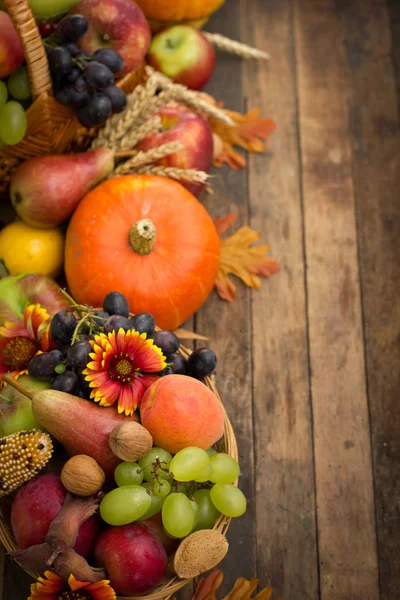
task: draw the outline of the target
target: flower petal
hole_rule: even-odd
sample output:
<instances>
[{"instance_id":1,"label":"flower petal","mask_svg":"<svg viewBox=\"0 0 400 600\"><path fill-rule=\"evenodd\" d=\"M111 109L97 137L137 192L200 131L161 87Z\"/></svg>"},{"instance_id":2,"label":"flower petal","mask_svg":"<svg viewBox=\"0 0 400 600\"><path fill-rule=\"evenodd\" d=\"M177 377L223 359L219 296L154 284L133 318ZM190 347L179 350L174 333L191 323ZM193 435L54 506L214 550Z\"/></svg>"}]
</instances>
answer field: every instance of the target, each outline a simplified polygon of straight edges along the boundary
<instances>
[{"instance_id":1,"label":"flower petal","mask_svg":"<svg viewBox=\"0 0 400 600\"><path fill-rule=\"evenodd\" d=\"M121 389L121 384L115 381L109 380L99 388L92 391L91 395L96 401L100 401L100 405L111 405L115 403L119 396Z\"/></svg>"},{"instance_id":2,"label":"flower petal","mask_svg":"<svg viewBox=\"0 0 400 600\"><path fill-rule=\"evenodd\" d=\"M75 578L73 574L71 574L68 579L68 584L70 588L72 591L76 591L80 589L85 588L89 585L90 585L90 582L83 582L79 581Z\"/></svg>"},{"instance_id":3,"label":"flower petal","mask_svg":"<svg viewBox=\"0 0 400 600\"><path fill-rule=\"evenodd\" d=\"M132 414L137 407L144 393L145 389L138 381L138 379L134 379L130 384L123 385L118 399L118 413L124 413L128 416Z\"/></svg>"}]
</instances>

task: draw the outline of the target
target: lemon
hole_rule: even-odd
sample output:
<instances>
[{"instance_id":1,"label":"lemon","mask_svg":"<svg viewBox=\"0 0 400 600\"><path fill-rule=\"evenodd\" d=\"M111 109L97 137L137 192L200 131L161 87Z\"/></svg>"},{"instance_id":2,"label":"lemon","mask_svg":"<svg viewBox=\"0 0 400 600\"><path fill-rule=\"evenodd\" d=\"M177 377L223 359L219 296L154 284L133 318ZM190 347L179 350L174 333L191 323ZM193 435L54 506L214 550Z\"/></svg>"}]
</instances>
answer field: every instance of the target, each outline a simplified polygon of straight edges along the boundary
<instances>
[{"instance_id":1,"label":"lemon","mask_svg":"<svg viewBox=\"0 0 400 600\"><path fill-rule=\"evenodd\" d=\"M3 228L0 232L0 259L4 264L10 275L16 275L26 272L33 272L55 277L60 274L63 265L64 247L64 235L60 228L43 229L35 228L21 221L16 221Z\"/></svg>"}]
</instances>

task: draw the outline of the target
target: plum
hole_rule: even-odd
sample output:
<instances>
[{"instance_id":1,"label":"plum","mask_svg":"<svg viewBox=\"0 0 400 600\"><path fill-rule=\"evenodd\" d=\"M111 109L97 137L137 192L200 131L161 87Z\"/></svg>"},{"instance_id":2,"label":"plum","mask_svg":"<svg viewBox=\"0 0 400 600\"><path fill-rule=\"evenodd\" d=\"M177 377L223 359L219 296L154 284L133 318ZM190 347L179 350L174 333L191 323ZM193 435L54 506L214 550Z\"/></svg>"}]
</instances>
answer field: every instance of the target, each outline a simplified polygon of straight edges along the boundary
<instances>
[{"instance_id":1,"label":"plum","mask_svg":"<svg viewBox=\"0 0 400 600\"><path fill-rule=\"evenodd\" d=\"M118 594L126 596L147 593L161 582L165 575L168 563L168 557L165 549L159 540L145 525L132 523L124 526L106 528L98 537L95 544L95 558L98 565L106 568L112 586Z\"/></svg>"},{"instance_id":2,"label":"plum","mask_svg":"<svg viewBox=\"0 0 400 600\"><path fill-rule=\"evenodd\" d=\"M63 505L67 492L62 484L59 476L55 473L46 473L33 478L19 490L14 499L11 511L11 525L14 536L19 548L25 549L33 545L44 543L47 532L51 523ZM91 559L95 539L99 531L100 525L99 517L94 515L81 526L75 546L75 550L85 558Z\"/></svg>"}]
</instances>

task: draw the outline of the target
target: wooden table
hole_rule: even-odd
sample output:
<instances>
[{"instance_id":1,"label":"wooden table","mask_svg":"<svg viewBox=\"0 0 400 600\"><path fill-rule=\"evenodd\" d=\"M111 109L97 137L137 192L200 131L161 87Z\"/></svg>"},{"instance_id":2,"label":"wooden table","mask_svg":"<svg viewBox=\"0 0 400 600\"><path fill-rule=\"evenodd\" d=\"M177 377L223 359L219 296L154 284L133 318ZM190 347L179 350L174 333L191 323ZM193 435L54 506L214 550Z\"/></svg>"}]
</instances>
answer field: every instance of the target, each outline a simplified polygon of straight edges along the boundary
<instances>
[{"instance_id":1,"label":"wooden table","mask_svg":"<svg viewBox=\"0 0 400 600\"><path fill-rule=\"evenodd\" d=\"M264 155L250 157L247 170L234 172L226 168L219 170L214 183L216 194L203 199L213 217L237 211L240 225L247 223L260 232L281 264L281 273L264 282L260 292L251 292L239 283L236 303L228 305L213 295L190 324L208 337L219 358L217 381L238 437L242 469L241 486L249 499L247 515L233 523L229 532L230 552L222 564L225 574L224 592L231 587L237 576L258 577L263 586L270 585L286 600L394 600L400 597L400 182L398 108L400 61L400 3L395 0L229 0L207 28L249 43L271 52L270 64L248 63L227 55L219 56L216 74L208 89L229 107L242 111L257 105L279 125ZM3 580L3 600L26 600L29 578L7 558ZM189 598L193 587L188 585L181 598Z\"/></svg>"}]
</instances>

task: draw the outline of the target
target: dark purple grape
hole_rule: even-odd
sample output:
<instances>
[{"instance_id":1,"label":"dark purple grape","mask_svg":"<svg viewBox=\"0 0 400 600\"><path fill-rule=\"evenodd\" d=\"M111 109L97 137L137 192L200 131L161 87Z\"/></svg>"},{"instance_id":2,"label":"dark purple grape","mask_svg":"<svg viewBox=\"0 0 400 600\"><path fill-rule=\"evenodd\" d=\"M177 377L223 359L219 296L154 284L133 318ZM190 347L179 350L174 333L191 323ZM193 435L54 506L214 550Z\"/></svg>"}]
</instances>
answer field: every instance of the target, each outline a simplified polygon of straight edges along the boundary
<instances>
[{"instance_id":1,"label":"dark purple grape","mask_svg":"<svg viewBox=\"0 0 400 600\"><path fill-rule=\"evenodd\" d=\"M106 121L111 114L111 102L106 96L96 95L89 98L88 102L85 106L78 108L77 113L76 112L79 121L83 126L89 129Z\"/></svg>"},{"instance_id":2,"label":"dark purple grape","mask_svg":"<svg viewBox=\"0 0 400 600\"><path fill-rule=\"evenodd\" d=\"M187 374L187 361L181 354L174 353L167 356L167 362L169 365L172 373L177 374Z\"/></svg>"},{"instance_id":3,"label":"dark purple grape","mask_svg":"<svg viewBox=\"0 0 400 600\"><path fill-rule=\"evenodd\" d=\"M172 374L172 369L168 366L161 371L157 374L159 377L163 377Z\"/></svg>"},{"instance_id":4,"label":"dark purple grape","mask_svg":"<svg viewBox=\"0 0 400 600\"><path fill-rule=\"evenodd\" d=\"M81 73L80 69L77 67L73 67L71 71L66 78L68 82L72 84L76 82L79 77L80 77Z\"/></svg>"},{"instance_id":5,"label":"dark purple grape","mask_svg":"<svg viewBox=\"0 0 400 600\"><path fill-rule=\"evenodd\" d=\"M93 62L88 63L83 72L83 76L86 81L90 87L96 90L101 90L110 86L114 84L114 76L111 70L107 66L96 61L91 61Z\"/></svg>"},{"instance_id":6,"label":"dark purple grape","mask_svg":"<svg viewBox=\"0 0 400 600\"><path fill-rule=\"evenodd\" d=\"M105 297L103 303L103 309L111 315L121 315L128 318L129 312L129 304L127 300L124 295L119 292L109 292Z\"/></svg>"},{"instance_id":7,"label":"dark purple grape","mask_svg":"<svg viewBox=\"0 0 400 600\"><path fill-rule=\"evenodd\" d=\"M58 349L55 349L51 351L50 350L49 355L51 358L53 365L56 366L61 363L62 363L64 359L64 355L62 351Z\"/></svg>"},{"instance_id":8,"label":"dark purple grape","mask_svg":"<svg viewBox=\"0 0 400 600\"><path fill-rule=\"evenodd\" d=\"M79 76L76 80L74 84L74 86L75 90L80 92L82 91L86 91L88 88L87 84L83 77L81 76Z\"/></svg>"},{"instance_id":9,"label":"dark purple grape","mask_svg":"<svg viewBox=\"0 0 400 600\"><path fill-rule=\"evenodd\" d=\"M167 331L156 331L152 336L155 345L159 347L166 356L175 353L179 349L180 345L179 339L174 333Z\"/></svg>"},{"instance_id":10,"label":"dark purple grape","mask_svg":"<svg viewBox=\"0 0 400 600\"><path fill-rule=\"evenodd\" d=\"M198 379L201 379L212 374L216 367L217 361L216 355L212 350L205 348L199 348L192 353L188 359L187 364L187 374Z\"/></svg>"},{"instance_id":11,"label":"dark purple grape","mask_svg":"<svg viewBox=\"0 0 400 600\"><path fill-rule=\"evenodd\" d=\"M112 107L113 114L122 112L126 108L127 102L127 98L125 93L119 88L115 86L110 86L105 89L101 92L105 95L110 99Z\"/></svg>"},{"instance_id":12,"label":"dark purple grape","mask_svg":"<svg viewBox=\"0 0 400 600\"><path fill-rule=\"evenodd\" d=\"M55 373L53 360L49 353L46 352L33 357L29 363L28 367L28 371L29 375L39 380L45 380L54 377Z\"/></svg>"},{"instance_id":13,"label":"dark purple grape","mask_svg":"<svg viewBox=\"0 0 400 600\"><path fill-rule=\"evenodd\" d=\"M66 42L74 42L80 39L86 32L88 28L88 23L85 17L76 13L75 15L68 16L61 21L58 25L56 31L57 37Z\"/></svg>"},{"instance_id":14,"label":"dark purple grape","mask_svg":"<svg viewBox=\"0 0 400 600\"><path fill-rule=\"evenodd\" d=\"M131 321L134 329L140 333L145 333L149 336L154 332L155 326L155 321L153 316L149 313L140 313L131 318Z\"/></svg>"},{"instance_id":15,"label":"dark purple grape","mask_svg":"<svg viewBox=\"0 0 400 600\"><path fill-rule=\"evenodd\" d=\"M64 46L68 51L73 58L77 56L81 51L77 44L72 42L67 42L69 43L64 44Z\"/></svg>"},{"instance_id":16,"label":"dark purple grape","mask_svg":"<svg viewBox=\"0 0 400 600\"><path fill-rule=\"evenodd\" d=\"M83 374L84 368L79 368L75 371L79 377L79 383L80 389L83 394L85 394L85 398L89 398L91 392L93 388L90 387L90 382L86 381L85 377L87 376Z\"/></svg>"},{"instance_id":17,"label":"dark purple grape","mask_svg":"<svg viewBox=\"0 0 400 600\"><path fill-rule=\"evenodd\" d=\"M71 371L67 371L64 373L56 376L51 385L51 389L60 391L74 395L78 393L80 383L79 376L75 373Z\"/></svg>"},{"instance_id":18,"label":"dark purple grape","mask_svg":"<svg viewBox=\"0 0 400 600\"><path fill-rule=\"evenodd\" d=\"M73 313L69 312L65 310L62 310L55 314L52 319L50 325L50 332L53 339L56 344L62 346L69 344L77 324L77 320Z\"/></svg>"},{"instance_id":19,"label":"dark purple grape","mask_svg":"<svg viewBox=\"0 0 400 600\"><path fill-rule=\"evenodd\" d=\"M93 314L93 319L98 326L103 327L105 321L110 315L108 312L100 311L97 312Z\"/></svg>"},{"instance_id":20,"label":"dark purple grape","mask_svg":"<svg viewBox=\"0 0 400 600\"><path fill-rule=\"evenodd\" d=\"M69 107L74 105L72 104L71 94L73 90L72 86L66 86L61 89L56 91L55 90L54 96L57 101L64 105Z\"/></svg>"},{"instance_id":21,"label":"dark purple grape","mask_svg":"<svg viewBox=\"0 0 400 600\"><path fill-rule=\"evenodd\" d=\"M80 341L73 344L69 349L67 355L67 359L70 366L74 368L85 367L90 360L89 353L93 352L92 351L92 347L89 342L85 341Z\"/></svg>"},{"instance_id":22,"label":"dark purple grape","mask_svg":"<svg viewBox=\"0 0 400 600\"><path fill-rule=\"evenodd\" d=\"M94 60L107 66L112 72L116 74L122 70L124 66L124 62L121 56L117 52L112 49L108 48L102 48L95 51L93 55Z\"/></svg>"},{"instance_id":23,"label":"dark purple grape","mask_svg":"<svg viewBox=\"0 0 400 600\"><path fill-rule=\"evenodd\" d=\"M104 333L109 333L113 331L118 331L121 327L125 332L134 328L130 320L123 316L115 314L109 317L104 323Z\"/></svg>"},{"instance_id":24,"label":"dark purple grape","mask_svg":"<svg viewBox=\"0 0 400 600\"><path fill-rule=\"evenodd\" d=\"M50 69L52 73L62 76L67 75L71 72L73 64L71 56L67 49L61 46L51 48L47 51L47 55Z\"/></svg>"},{"instance_id":25,"label":"dark purple grape","mask_svg":"<svg viewBox=\"0 0 400 600\"><path fill-rule=\"evenodd\" d=\"M81 107L87 104L89 97L87 90L78 91L73 87L70 92L70 105L74 107Z\"/></svg>"}]
</instances>

